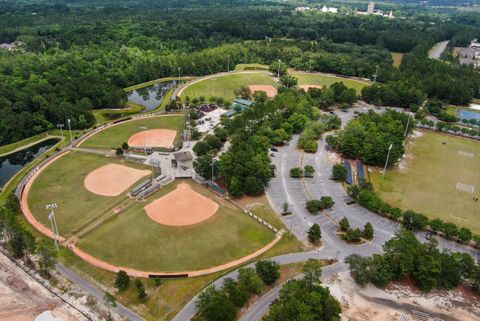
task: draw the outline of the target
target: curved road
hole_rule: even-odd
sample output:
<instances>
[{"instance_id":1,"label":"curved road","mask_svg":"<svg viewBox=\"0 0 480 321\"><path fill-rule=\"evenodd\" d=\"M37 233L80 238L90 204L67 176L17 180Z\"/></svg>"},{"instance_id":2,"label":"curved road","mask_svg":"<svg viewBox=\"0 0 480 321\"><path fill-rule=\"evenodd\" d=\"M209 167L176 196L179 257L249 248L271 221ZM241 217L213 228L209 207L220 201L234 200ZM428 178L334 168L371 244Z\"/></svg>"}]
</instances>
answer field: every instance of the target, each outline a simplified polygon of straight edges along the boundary
<instances>
[{"instance_id":1,"label":"curved road","mask_svg":"<svg viewBox=\"0 0 480 321\"><path fill-rule=\"evenodd\" d=\"M277 212L281 212L285 201L289 202L292 215L286 216L279 216L288 228L301 240L307 242L306 234L309 227L315 223L321 225L322 233L323 247L316 251L296 253L271 258L281 264L304 261L310 258L323 259L338 258L341 262L325 268L323 278L348 269L343 259L354 253L365 256L382 252L382 247L385 242L394 236L395 232L400 228L400 224L387 219L369 211L357 204L349 205L345 204L351 200L340 184L330 180L331 168L336 162L327 150L325 140L319 141L319 151L314 154L308 154L296 149L298 136L294 136L290 143L279 150L272 159L277 168L276 175L271 181L267 191L267 195L272 206ZM349 245L335 235L338 228L337 221L344 217L348 217L351 227L363 227L366 222L371 222L375 231L375 238L371 241L362 245ZM272 301L278 296L281 286L279 285L257 300L242 316L240 320L247 321L256 321L266 314ZM310 214L305 208L306 201L312 198L318 198L329 195L334 199L335 203L333 208L317 215ZM469 253L478 260L480 256L478 251L460 244L437 237L440 248ZM289 177L290 168L312 164L316 170L314 178L294 179ZM190 320L195 314L197 310L195 304L197 295L181 310L173 320L178 321ZM337 112L338 116L342 118L342 127L354 117L354 111L361 112L365 109L354 108L344 112ZM218 289L222 284L226 277L236 278L238 271L233 271L213 283ZM417 236L420 240L424 240L424 233L418 231ZM378 112L384 112L384 108L377 108Z\"/></svg>"}]
</instances>

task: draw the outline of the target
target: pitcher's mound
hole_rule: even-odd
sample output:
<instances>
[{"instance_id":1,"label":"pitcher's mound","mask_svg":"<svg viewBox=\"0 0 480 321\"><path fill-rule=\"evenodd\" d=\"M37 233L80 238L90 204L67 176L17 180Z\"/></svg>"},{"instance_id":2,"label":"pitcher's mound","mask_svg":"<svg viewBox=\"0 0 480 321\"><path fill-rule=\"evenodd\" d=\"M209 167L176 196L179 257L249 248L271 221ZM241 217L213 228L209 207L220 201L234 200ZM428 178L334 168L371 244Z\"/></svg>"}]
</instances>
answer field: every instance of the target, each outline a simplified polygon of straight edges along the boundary
<instances>
[{"instance_id":1,"label":"pitcher's mound","mask_svg":"<svg viewBox=\"0 0 480 321\"><path fill-rule=\"evenodd\" d=\"M150 170L139 170L129 167L116 164L108 164L94 170L87 175L84 181L84 185L87 190L95 194L103 196L117 196L128 189L133 184L141 178L150 174Z\"/></svg>"},{"instance_id":2,"label":"pitcher's mound","mask_svg":"<svg viewBox=\"0 0 480 321\"><path fill-rule=\"evenodd\" d=\"M274 87L270 85L252 85L248 86L251 92L253 93L257 91L265 91L268 97L273 97L277 95L277 89Z\"/></svg>"},{"instance_id":3,"label":"pitcher's mound","mask_svg":"<svg viewBox=\"0 0 480 321\"><path fill-rule=\"evenodd\" d=\"M152 129L150 130L142 131L135 134L130 137L128 141L128 145L132 147L142 148L146 146L152 148L158 147L167 148L172 148L176 134L176 130L164 129Z\"/></svg>"},{"instance_id":4,"label":"pitcher's mound","mask_svg":"<svg viewBox=\"0 0 480 321\"><path fill-rule=\"evenodd\" d=\"M160 224L172 226L185 226L199 223L209 218L215 214L219 206L216 202L192 190L192 189L188 184L180 183L175 190L164 196L156 200L144 207L147 214L152 220Z\"/></svg>"}]
</instances>

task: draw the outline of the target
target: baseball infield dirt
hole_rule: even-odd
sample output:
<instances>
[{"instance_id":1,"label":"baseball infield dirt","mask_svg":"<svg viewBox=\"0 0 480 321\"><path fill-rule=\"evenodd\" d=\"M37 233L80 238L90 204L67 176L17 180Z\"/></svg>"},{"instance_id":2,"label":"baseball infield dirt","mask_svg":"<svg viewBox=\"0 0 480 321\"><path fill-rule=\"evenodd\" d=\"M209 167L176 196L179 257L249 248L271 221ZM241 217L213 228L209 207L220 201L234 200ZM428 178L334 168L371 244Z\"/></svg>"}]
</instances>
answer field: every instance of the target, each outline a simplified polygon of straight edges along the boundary
<instances>
[{"instance_id":1,"label":"baseball infield dirt","mask_svg":"<svg viewBox=\"0 0 480 321\"><path fill-rule=\"evenodd\" d=\"M215 214L219 206L216 202L192 190L188 184L183 183L178 185L176 189L168 194L156 200L144 207L147 214L151 219L160 224L172 226L185 226L199 223L209 218Z\"/></svg>"},{"instance_id":2,"label":"baseball infield dirt","mask_svg":"<svg viewBox=\"0 0 480 321\"><path fill-rule=\"evenodd\" d=\"M323 87L319 85L301 85L299 86L302 90L303 88L305 92L307 92L309 88L316 88L320 89Z\"/></svg>"},{"instance_id":3,"label":"baseball infield dirt","mask_svg":"<svg viewBox=\"0 0 480 321\"><path fill-rule=\"evenodd\" d=\"M128 140L128 145L132 147L144 147L159 148L157 147L166 148L172 148L176 134L176 130L164 129L153 129L139 132L131 136Z\"/></svg>"},{"instance_id":4,"label":"baseball infield dirt","mask_svg":"<svg viewBox=\"0 0 480 321\"><path fill-rule=\"evenodd\" d=\"M274 87L270 85L251 85L249 86L248 86L251 92L253 93L257 91L262 91L266 92L268 97L275 97L277 94L277 89Z\"/></svg>"},{"instance_id":5,"label":"baseball infield dirt","mask_svg":"<svg viewBox=\"0 0 480 321\"><path fill-rule=\"evenodd\" d=\"M87 190L95 194L103 196L118 196L129 188L133 184L141 178L150 174L152 172L148 170L139 170L129 167L116 164L109 164L98 168L89 173L84 180L84 185Z\"/></svg>"}]
</instances>

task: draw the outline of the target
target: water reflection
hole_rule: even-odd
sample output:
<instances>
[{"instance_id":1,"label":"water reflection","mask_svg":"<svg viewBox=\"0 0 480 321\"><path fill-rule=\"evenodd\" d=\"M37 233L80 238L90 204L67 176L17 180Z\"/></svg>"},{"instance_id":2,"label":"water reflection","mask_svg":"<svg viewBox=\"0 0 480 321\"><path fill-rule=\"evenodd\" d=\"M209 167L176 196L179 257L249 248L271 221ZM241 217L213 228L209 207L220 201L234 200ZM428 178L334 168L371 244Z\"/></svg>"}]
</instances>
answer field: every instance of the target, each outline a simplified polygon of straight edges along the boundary
<instances>
[{"instance_id":1,"label":"water reflection","mask_svg":"<svg viewBox=\"0 0 480 321\"><path fill-rule=\"evenodd\" d=\"M144 112L148 112L158 107L162 102L165 94L171 89L182 83L183 82L174 80L172 81L168 81L155 84L151 86L142 88L128 93L128 99L132 102L144 106L145 108Z\"/></svg>"}]
</instances>

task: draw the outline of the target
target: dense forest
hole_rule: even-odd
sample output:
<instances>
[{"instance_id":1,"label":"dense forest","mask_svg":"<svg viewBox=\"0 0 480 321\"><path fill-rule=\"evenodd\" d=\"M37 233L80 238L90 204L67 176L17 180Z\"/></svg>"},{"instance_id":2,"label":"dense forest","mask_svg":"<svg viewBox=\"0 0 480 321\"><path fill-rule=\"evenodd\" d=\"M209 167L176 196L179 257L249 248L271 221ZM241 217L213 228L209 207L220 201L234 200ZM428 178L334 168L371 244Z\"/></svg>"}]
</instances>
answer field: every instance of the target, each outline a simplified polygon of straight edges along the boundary
<instances>
[{"instance_id":1,"label":"dense forest","mask_svg":"<svg viewBox=\"0 0 480 321\"><path fill-rule=\"evenodd\" d=\"M406 91L420 91L420 97L434 97L456 103L464 103L477 96L480 82L478 74L467 68L462 68L428 60L424 49L443 39L455 39L457 45L465 44L474 35L479 34L480 18L467 14L456 16L447 21L440 16L418 15L402 19L295 13L290 5L273 1L225 0L158 1L136 0L105 1L85 0L53 1L48 2L32 0L0 1L0 43L22 42L18 51L0 50L0 144L10 143L54 127L69 118L74 128L85 128L93 125L92 109L124 106L127 96L121 88L161 77L179 75L203 75L227 70L227 65L256 62L268 64L280 59L295 68L371 78L379 65L378 81L397 89L399 82ZM406 107L412 102L389 100L389 92L381 89L365 95L369 101ZM408 53L400 69L393 68L390 51ZM468 79L467 86L458 85L459 79Z\"/></svg>"}]
</instances>

